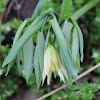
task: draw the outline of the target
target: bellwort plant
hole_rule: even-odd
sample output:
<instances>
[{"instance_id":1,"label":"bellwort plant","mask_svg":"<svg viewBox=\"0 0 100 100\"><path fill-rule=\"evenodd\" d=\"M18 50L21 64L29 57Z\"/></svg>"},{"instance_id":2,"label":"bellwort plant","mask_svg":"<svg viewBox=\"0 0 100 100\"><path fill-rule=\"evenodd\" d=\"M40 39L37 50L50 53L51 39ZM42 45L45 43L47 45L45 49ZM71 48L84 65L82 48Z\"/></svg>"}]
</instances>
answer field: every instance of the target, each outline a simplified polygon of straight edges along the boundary
<instances>
[{"instance_id":1,"label":"bellwort plant","mask_svg":"<svg viewBox=\"0 0 100 100\"><path fill-rule=\"evenodd\" d=\"M37 88L39 88L41 84L43 84L47 75L47 82L48 86L50 84L50 80L52 80L51 76L54 74L54 76L59 75L60 79L65 83L67 84L67 86L72 84L72 79L74 79L77 83L76 78L80 69L80 61L83 62L84 55L83 52L84 47L83 40L83 36L81 31L76 21L77 20L84 14L93 7L100 2L100 0L91 0L85 5L73 14L72 8L73 2L72 0L62 0L61 9L60 7L60 12L57 13L57 12L54 6L49 6L51 0L39 0L39 1L34 12L32 16L32 18L29 18L25 19L18 29L14 39L13 45L8 55L5 59L3 63L2 67L7 66L8 64L6 76L10 70L12 66L12 61L15 60L18 68L19 74L25 76L27 83L32 73L34 68L36 79L37 84ZM22 67L20 62L22 62L23 67ZM48 6L45 5L49 4L48 5Z\"/></svg>"}]
</instances>

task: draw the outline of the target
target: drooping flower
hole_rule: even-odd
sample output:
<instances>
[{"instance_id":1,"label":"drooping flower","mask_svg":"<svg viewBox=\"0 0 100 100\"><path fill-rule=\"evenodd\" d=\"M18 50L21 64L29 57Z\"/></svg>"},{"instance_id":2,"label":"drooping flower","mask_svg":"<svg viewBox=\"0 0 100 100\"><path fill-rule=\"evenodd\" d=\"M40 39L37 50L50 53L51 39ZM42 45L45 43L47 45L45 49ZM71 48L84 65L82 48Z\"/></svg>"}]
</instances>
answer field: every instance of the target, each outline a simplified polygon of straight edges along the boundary
<instances>
[{"instance_id":1,"label":"drooping flower","mask_svg":"<svg viewBox=\"0 0 100 100\"><path fill-rule=\"evenodd\" d=\"M44 81L47 75L47 84L49 85L50 84L50 80L51 78L52 72L58 72L58 74L60 78L63 82L65 82L64 78L64 74L65 76L68 80L68 76L66 71L64 67L61 63L58 55L56 51L52 45L49 45L46 50L44 56L44 65L43 74L42 81L44 84Z\"/></svg>"}]
</instances>

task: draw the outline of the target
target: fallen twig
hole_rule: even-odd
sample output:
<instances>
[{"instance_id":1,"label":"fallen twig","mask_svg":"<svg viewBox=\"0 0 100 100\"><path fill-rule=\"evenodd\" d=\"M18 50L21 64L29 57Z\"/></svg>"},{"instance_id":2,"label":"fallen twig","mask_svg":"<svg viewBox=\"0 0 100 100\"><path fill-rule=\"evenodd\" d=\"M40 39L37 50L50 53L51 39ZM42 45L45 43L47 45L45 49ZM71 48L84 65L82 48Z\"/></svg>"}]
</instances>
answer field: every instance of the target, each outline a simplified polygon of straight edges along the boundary
<instances>
[{"instance_id":1,"label":"fallen twig","mask_svg":"<svg viewBox=\"0 0 100 100\"><path fill-rule=\"evenodd\" d=\"M100 63L98 63L98 64L94 66L88 70L79 75L76 79L77 80L81 79L82 78L93 71L99 67L100 67ZM54 90L49 93L48 93L45 95L35 100L40 100L44 99L57 92L66 87L66 85L64 85ZM73 81L74 83L74 80Z\"/></svg>"}]
</instances>

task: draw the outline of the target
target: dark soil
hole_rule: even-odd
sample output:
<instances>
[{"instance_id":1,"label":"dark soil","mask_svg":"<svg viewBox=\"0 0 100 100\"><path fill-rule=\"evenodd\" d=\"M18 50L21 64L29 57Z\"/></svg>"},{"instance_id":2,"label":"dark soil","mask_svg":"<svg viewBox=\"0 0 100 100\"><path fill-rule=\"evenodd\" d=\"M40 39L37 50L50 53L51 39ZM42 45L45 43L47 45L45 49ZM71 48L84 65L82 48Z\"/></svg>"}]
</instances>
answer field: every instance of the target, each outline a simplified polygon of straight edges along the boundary
<instances>
[{"instance_id":1,"label":"dark soil","mask_svg":"<svg viewBox=\"0 0 100 100\"><path fill-rule=\"evenodd\" d=\"M28 91L24 91L19 95L10 97L8 100L35 100L41 96L41 94L39 93L35 93Z\"/></svg>"}]
</instances>

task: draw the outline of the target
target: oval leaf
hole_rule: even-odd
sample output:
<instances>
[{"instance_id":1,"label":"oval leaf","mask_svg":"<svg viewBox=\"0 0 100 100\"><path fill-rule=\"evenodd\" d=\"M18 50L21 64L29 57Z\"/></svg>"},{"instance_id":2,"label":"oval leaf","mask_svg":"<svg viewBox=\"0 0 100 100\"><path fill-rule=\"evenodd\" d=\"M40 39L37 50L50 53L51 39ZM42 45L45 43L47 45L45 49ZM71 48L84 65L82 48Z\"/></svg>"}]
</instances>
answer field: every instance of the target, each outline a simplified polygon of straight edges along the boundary
<instances>
[{"instance_id":1,"label":"oval leaf","mask_svg":"<svg viewBox=\"0 0 100 100\"><path fill-rule=\"evenodd\" d=\"M45 42L44 37L42 32L39 32L37 38L37 44L35 52L35 56L34 61L35 65L34 63L35 70L36 80L38 89L40 87L42 76L44 64L44 54ZM36 62L36 63L35 64L35 62Z\"/></svg>"},{"instance_id":2,"label":"oval leaf","mask_svg":"<svg viewBox=\"0 0 100 100\"><path fill-rule=\"evenodd\" d=\"M24 72L26 79L27 83L32 73L33 69L33 47L34 49L33 44L33 39L31 39L33 38L29 39L25 45L23 47L24 61Z\"/></svg>"},{"instance_id":3,"label":"oval leaf","mask_svg":"<svg viewBox=\"0 0 100 100\"><path fill-rule=\"evenodd\" d=\"M73 23L77 30L79 41L79 46L80 44L79 48L80 47L81 58L81 62L83 62L84 55L83 54L83 44L84 46L83 41L83 36L81 31L77 23L72 16L71 19Z\"/></svg>"},{"instance_id":4,"label":"oval leaf","mask_svg":"<svg viewBox=\"0 0 100 100\"><path fill-rule=\"evenodd\" d=\"M78 55L79 47L78 34L76 28L73 29L72 38L73 38L72 41L72 54L74 62L75 63L76 63L76 59Z\"/></svg>"},{"instance_id":5,"label":"oval leaf","mask_svg":"<svg viewBox=\"0 0 100 100\"><path fill-rule=\"evenodd\" d=\"M63 31L65 37L68 41L70 45L71 32L73 26L74 25L69 22L65 21L63 27L62 31Z\"/></svg>"}]
</instances>

